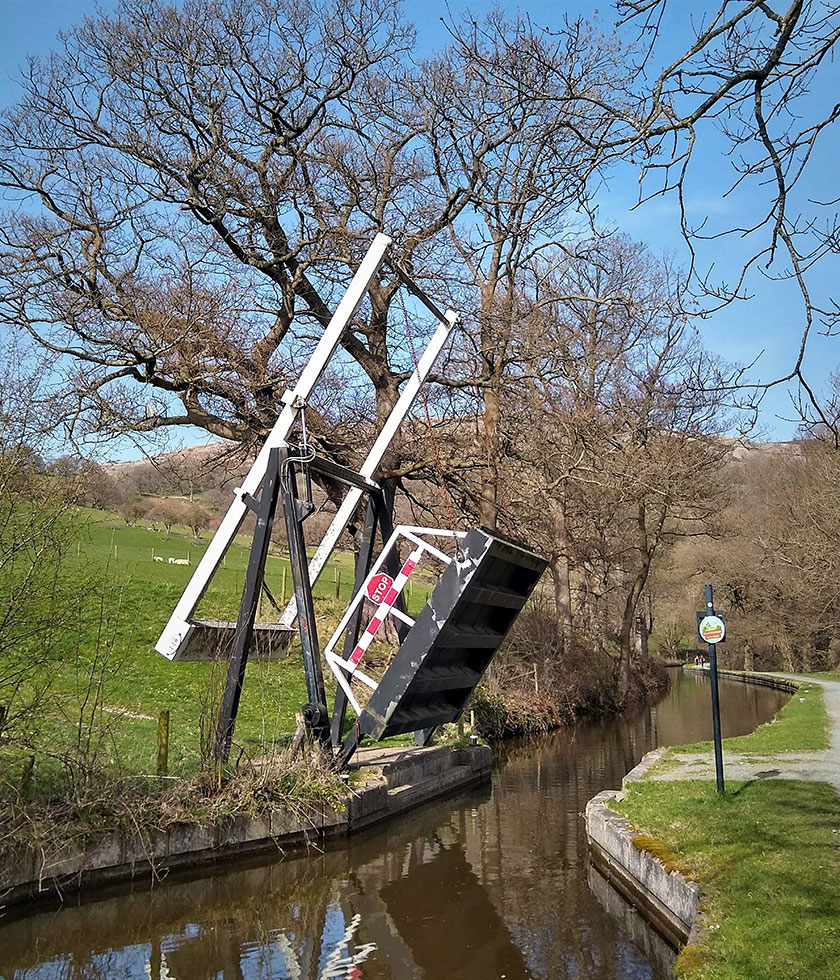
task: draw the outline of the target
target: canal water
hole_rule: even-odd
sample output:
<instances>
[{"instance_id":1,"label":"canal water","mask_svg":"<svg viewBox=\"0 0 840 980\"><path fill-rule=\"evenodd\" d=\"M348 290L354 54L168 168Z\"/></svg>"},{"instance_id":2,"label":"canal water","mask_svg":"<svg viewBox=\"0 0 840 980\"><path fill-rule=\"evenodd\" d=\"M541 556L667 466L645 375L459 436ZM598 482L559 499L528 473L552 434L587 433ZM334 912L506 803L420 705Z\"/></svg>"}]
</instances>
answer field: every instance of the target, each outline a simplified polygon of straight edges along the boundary
<instances>
[{"instance_id":1,"label":"canal water","mask_svg":"<svg viewBox=\"0 0 840 980\"><path fill-rule=\"evenodd\" d=\"M589 866L582 814L587 801L600 790L619 786L621 778L652 747L711 738L708 681L675 670L670 693L656 705L622 718L582 724L549 736L507 743L498 748L492 786L426 807L320 853L255 861L106 897L87 898L79 905L0 924L0 976L5 980L291 980L499 980L607 978L662 980L671 976L674 954ZM724 736L745 733L773 716L788 696L768 689L721 681L721 702Z\"/></svg>"}]
</instances>

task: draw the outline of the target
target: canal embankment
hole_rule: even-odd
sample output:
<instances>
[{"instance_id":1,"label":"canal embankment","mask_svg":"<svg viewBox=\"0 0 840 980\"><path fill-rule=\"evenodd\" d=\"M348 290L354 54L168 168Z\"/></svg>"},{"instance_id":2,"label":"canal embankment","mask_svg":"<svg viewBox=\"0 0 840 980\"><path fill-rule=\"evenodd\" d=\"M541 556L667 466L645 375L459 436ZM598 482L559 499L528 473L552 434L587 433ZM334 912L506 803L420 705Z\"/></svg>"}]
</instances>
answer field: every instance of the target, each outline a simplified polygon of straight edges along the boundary
<instances>
[{"instance_id":1,"label":"canal embankment","mask_svg":"<svg viewBox=\"0 0 840 980\"><path fill-rule=\"evenodd\" d=\"M170 872L248 858L271 852L281 853L344 838L434 800L481 783L490 779L492 756L490 748L479 744L453 749L446 745L429 747L377 747L361 750L350 768L352 781L343 799L332 805L317 803L291 810L285 807L236 813L213 820L179 820L159 825L137 822L115 829L104 828L74 842L59 838L50 846L26 847L7 855L0 868L0 910L49 900L84 890L96 889L122 882L158 880Z\"/></svg>"},{"instance_id":2,"label":"canal embankment","mask_svg":"<svg viewBox=\"0 0 840 980\"><path fill-rule=\"evenodd\" d=\"M762 678L762 686L798 685L795 694L775 718L749 735L723 740L726 793L715 793L713 756L709 742L656 751L626 777L621 791L599 794L587 809L587 829L593 846L593 861L602 865L625 893L636 892L636 906L656 923L657 901L688 936L677 962L677 975L688 979L743 980L754 977L807 978L827 976L826 965L840 961L840 938L835 927L840 910L840 891L836 888L840 817L840 682L810 677L773 675ZM758 679L732 671L729 677L753 683ZM696 900L695 915L685 899Z\"/></svg>"},{"instance_id":3,"label":"canal embankment","mask_svg":"<svg viewBox=\"0 0 840 980\"><path fill-rule=\"evenodd\" d=\"M709 736L708 681L675 669L666 696L619 715L587 719L545 735L503 740L493 746L493 779L419 807L363 831L283 854L276 850L170 873L151 889L147 878L68 896L62 908L20 909L0 919L0 977L30 980L64 977L69 966L80 976L177 977L181 980L204 980L208 975L323 978L325 962L337 963L336 976L347 976L355 963L364 974L390 980L425 976L480 980L504 974L510 979L610 976L650 980L673 980L674 952L597 872L590 861L582 813L588 800L605 786L619 786L623 775L656 745L686 743ZM773 717L787 697L773 690L725 682L720 685L725 736L747 732Z\"/></svg>"}]
</instances>

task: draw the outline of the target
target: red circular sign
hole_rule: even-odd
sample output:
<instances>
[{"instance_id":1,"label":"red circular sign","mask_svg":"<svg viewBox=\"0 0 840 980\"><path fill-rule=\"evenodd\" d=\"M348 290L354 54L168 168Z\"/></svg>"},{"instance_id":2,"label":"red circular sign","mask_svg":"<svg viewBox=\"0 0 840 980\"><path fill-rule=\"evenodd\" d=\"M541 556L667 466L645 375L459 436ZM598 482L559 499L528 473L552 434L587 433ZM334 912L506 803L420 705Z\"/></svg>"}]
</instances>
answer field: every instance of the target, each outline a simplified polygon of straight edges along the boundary
<instances>
[{"instance_id":1,"label":"red circular sign","mask_svg":"<svg viewBox=\"0 0 840 980\"><path fill-rule=\"evenodd\" d=\"M381 573L374 576L369 582L367 586L367 594L370 599L378 604L382 602L393 584L392 578L384 573Z\"/></svg>"}]
</instances>

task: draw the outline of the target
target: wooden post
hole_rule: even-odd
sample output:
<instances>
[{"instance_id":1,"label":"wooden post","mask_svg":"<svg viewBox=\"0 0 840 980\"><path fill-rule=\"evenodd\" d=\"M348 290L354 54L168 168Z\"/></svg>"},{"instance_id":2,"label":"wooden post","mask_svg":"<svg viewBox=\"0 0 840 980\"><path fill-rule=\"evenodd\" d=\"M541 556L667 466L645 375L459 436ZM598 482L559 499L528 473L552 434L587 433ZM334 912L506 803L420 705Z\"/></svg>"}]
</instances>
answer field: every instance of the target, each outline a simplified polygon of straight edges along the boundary
<instances>
[{"instance_id":1,"label":"wooden post","mask_svg":"<svg viewBox=\"0 0 840 980\"><path fill-rule=\"evenodd\" d=\"M287 569L285 565L282 570L281 587L281 599L284 604L286 601L286 593L287 573Z\"/></svg>"},{"instance_id":2,"label":"wooden post","mask_svg":"<svg viewBox=\"0 0 840 980\"><path fill-rule=\"evenodd\" d=\"M287 755L287 760L290 764L293 761L303 745L307 730L305 720L302 712L297 712L295 716L296 720L296 730L289 747Z\"/></svg>"},{"instance_id":3,"label":"wooden post","mask_svg":"<svg viewBox=\"0 0 840 980\"><path fill-rule=\"evenodd\" d=\"M158 727L157 752L157 762L156 771L158 776L166 776L168 771L169 732L170 728L170 710L163 710L159 712Z\"/></svg>"},{"instance_id":4,"label":"wooden post","mask_svg":"<svg viewBox=\"0 0 840 980\"><path fill-rule=\"evenodd\" d=\"M337 568L336 583L336 590L335 594L337 599L341 598L340 597L341 581L341 570Z\"/></svg>"},{"instance_id":5,"label":"wooden post","mask_svg":"<svg viewBox=\"0 0 840 980\"><path fill-rule=\"evenodd\" d=\"M23 798L27 795L31 780L35 759L35 755L29 755L24 764L21 781L20 794Z\"/></svg>"},{"instance_id":6,"label":"wooden post","mask_svg":"<svg viewBox=\"0 0 840 980\"><path fill-rule=\"evenodd\" d=\"M472 708L470 711L470 728L473 732L475 728L475 716L474 711Z\"/></svg>"}]
</instances>

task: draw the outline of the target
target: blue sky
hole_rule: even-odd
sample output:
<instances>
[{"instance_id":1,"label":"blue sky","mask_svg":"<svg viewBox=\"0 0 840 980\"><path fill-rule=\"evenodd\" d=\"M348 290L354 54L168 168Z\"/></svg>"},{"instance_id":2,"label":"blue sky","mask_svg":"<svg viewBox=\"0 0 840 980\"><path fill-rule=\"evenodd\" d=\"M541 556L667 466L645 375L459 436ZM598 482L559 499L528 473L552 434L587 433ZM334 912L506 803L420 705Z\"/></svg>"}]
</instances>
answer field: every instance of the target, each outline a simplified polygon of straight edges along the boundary
<instances>
[{"instance_id":1,"label":"blue sky","mask_svg":"<svg viewBox=\"0 0 840 980\"><path fill-rule=\"evenodd\" d=\"M699 325L706 346L730 361L748 363L764 352L750 375L752 380L766 380L787 372L795 356L802 322L801 300L792 284L773 282L754 269L746 284L752 298L714 314ZM92 0L0 0L0 106L17 100L15 78L28 53L45 55L53 45L56 34L96 8ZM600 219L647 243L657 253L669 252L685 263L686 249L679 232L676 202L660 198L633 211L638 188L636 171L628 166L613 172L598 195ZM688 176L687 204L692 220L707 220L710 228L747 222L755 203L743 194L724 199L720 190L733 172L721 139L708 124L701 131L703 154L698 153ZM467 8L479 14L491 5L483 1L468 3L464 0L416 0L405 7L418 28L421 54L444 43L446 35L439 18L448 11L456 15ZM809 165L808 185L801 192L807 197L824 200L836 195L836 162L840 154L840 131L835 126L826 136ZM764 438L791 439L796 429L788 392L778 387L765 397L760 427ZM840 341L816 335L810 339L806 364L811 381L819 389L825 389L840 360ZM700 264L722 279L739 270L749 246L734 238L707 244L700 251ZM505 9L526 11L536 24L556 25L563 13L593 15L598 3L528 0L520 4L501 3ZM840 66L828 62L822 69L820 89L809 96L812 106L826 102L840 92ZM812 283L818 297L829 297L837 277L837 258L831 258L815 272ZM702 9L702 3L684 0L674 6L685 21ZM683 39L674 34L666 40L676 48ZM609 4L601 3L605 23L609 21ZM115 5L113 0L103 0L106 9Z\"/></svg>"}]
</instances>

